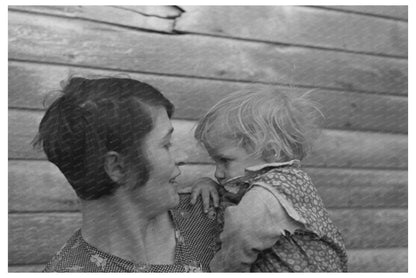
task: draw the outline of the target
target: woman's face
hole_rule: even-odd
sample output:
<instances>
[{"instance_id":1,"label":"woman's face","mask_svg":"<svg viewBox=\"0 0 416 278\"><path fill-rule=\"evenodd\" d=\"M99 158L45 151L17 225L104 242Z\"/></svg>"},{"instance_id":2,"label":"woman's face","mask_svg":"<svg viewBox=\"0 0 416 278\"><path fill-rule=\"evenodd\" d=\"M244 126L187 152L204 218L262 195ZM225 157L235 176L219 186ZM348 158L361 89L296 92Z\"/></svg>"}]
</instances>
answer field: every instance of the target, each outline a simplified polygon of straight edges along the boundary
<instances>
[{"instance_id":1,"label":"woman's face","mask_svg":"<svg viewBox=\"0 0 416 278\"><path fill-rule=\"evenodd\" d=\"M177 185L175 178L180 175L180 171L177 165L177 161L172 157L171 140L173 129L171 122L167 114L166 109L162 108L152 108L153 120L154 127L144 140L143 147L143 152L147 154L147 159L150 165L149 179L145 185L137 187L137 195L138 201L145 206L147 211L155 216L168 210L176 206L179 202L179 196L177 192Z\"/></svg>"}]
</instances>

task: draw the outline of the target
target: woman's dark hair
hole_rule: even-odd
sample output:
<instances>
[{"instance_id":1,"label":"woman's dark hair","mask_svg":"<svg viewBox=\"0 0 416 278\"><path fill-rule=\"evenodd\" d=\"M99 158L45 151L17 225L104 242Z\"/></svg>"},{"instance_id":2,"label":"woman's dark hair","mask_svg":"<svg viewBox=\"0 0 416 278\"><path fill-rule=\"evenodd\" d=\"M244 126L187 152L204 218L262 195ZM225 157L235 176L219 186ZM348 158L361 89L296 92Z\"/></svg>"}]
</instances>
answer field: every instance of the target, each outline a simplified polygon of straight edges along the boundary
<instances>
[{"instance_id":1,"label":"woman's dark hair","mask_svg":"<svg viewBox=\"0 0 416 278\"><path fill-rule=\"evenodd\" d=\"M98 199L103 196L112 194L120 185L112 181L104 170L104 155L109 151L116 151L125 157L132 171L137 174L138 180L137 185L144 185L149 177L150 166L142 148L144 138L154 128L150 107L164 107L167 111L170 119L174 110L174 105L156 89L145 83L127 78L110 78L90 79L75 77L70 79L68 83L63 89L63 95L54 101L47 110L40 124L38 133L34 140L33 146L42 146L47 158L59 168L72 186L79 198L86 200Z\"/></svg>"}]
</instances>

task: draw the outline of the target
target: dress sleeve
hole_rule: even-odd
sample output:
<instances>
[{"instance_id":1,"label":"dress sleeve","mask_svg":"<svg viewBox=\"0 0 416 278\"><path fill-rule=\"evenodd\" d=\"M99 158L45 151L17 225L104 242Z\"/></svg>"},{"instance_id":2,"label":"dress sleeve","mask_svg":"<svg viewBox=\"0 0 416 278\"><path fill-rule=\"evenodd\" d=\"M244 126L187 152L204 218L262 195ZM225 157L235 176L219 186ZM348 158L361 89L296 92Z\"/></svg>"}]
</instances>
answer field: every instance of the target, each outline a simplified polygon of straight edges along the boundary
<instances>
[{"instance_id":1,"label":"dress sleeve","mask_svg":"<svg viewBox=\"0 0 416 278\"><path fill-rule=\"evenodd\" d=\"M214 257L210 264L211 271L216 272L249 272L251 264L255 262L260 251L267 249L273 246L285 230L292 231L297 228L297 224L289 217L280 203L266 188L259 186L253 186L243 197L238 205L228 207L224 212L224 229L220 236L222 244L222 248Z\"/></svg>"}]
</instances>

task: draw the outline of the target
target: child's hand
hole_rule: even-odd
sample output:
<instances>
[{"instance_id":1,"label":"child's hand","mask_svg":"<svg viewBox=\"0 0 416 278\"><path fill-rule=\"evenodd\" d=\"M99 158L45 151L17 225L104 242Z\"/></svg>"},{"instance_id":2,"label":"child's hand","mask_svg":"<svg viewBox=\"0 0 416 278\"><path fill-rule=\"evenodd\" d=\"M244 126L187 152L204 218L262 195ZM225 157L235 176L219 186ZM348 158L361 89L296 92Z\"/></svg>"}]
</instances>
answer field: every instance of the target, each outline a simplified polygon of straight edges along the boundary
<instances>
[{"instance_id":1,"label":"child's hand","mask_svg":"<svg viewBox=\"0 0 416 278\"><path fill-rule=\"evenodd\" d=\"M192 188L191 201L190 201L193 206L195 203L200 194L203 202L204 212L207 213L209 208L210 203L210 199L211 197L214 207L218 207L219 201L219 197L217 188L218 184L211 179L207 177L203 177L194 182Z\"/></svg>"}]
</instances>

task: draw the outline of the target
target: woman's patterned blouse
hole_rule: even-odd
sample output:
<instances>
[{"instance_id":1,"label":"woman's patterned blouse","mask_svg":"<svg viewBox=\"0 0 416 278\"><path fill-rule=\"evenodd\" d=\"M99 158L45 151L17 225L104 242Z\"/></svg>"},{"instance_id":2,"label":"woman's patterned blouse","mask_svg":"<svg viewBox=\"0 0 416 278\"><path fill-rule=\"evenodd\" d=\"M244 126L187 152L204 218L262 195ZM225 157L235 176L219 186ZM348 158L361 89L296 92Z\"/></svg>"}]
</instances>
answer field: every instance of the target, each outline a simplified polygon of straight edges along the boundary
<instances>
[{"instance_id":1,"label":"woman's patterned blouse","mask_svg":"<svg viewBox=\"0 0 416 278\"><path fill-rule=\"evenodd\" d=\"M316 189L307 173L300 169L300 162L295 160L287 163L266 164L259 167L248 168L245 176L230 180L223 188L220 197L221 203L218 218L220 232L223 227L223 212L229 206L236 206L244 195L254 186L263 186L272 189L272 193L284 208L289 216L303 225L304 229L297 229L292 233L285 231L271 248L264 250L260 250L257 258L250 268L250 272L347 272L347 254L342 236L330 219L327 211ZM217 237L217 251L222 244Z\"/></svg>"},{"instance_id":2,"label":"woman's patterned blouse","mask_svg":"<svg viewBox=\"0 0 416 278\"><path fill-rule=\"evenodd\" d=\"M163 265L137 264L101 251L87 243L82 237L80 229L75 233L45 267L44 272L209 272L209 263L214 254L216 233L218 232L216 220L206 216L202 211L201 197L194 206L190 204L190 194L180 194L180 202L178 206L170 211L175 229L176 244L175 253L175 263L171 265Z\"/></svg>"}]
</instances>

